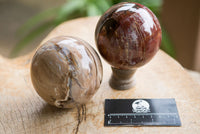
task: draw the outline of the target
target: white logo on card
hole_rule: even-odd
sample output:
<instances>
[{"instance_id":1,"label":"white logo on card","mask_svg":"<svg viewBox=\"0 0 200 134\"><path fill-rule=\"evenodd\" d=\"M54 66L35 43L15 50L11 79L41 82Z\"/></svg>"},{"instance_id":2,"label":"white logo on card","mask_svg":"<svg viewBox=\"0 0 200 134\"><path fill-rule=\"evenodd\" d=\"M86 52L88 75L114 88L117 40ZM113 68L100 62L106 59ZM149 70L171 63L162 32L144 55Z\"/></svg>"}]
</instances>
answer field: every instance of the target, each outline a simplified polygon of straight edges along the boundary
<instances>
[{"instance_id":1,"label":"white logo on card","mask_svg":"<svg viewBox=\"0 0 200 134\"><path fill-rule=\"evenodd\" d=\"M144 100L135 100L132 104L132 109L133 107L132 111L135 113L146 113L150 112L150 106L148 102Z\"/></svg>"}]
</instances>

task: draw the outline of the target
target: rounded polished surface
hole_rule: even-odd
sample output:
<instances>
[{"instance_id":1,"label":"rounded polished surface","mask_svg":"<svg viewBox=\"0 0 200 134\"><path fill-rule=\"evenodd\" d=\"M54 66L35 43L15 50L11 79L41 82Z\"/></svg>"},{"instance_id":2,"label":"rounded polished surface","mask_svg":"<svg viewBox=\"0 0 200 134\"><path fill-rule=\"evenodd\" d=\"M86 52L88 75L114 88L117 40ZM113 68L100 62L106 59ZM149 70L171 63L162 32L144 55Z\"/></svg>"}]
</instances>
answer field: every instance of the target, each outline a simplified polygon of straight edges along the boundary
<instances>
[{"instance_id":1,"label":"rounded polished surface","mask_svg":"<svg viewBox=\"0 0 200 134\"><path fill-rule=\"evenodd\" d=\"M108 10L104 14L100 19L96 27L95 36L97 47L100 53L105 60L112 66L116 68L123 69L135 69L143 65L152 59L152 58L156 53L159 49L161 42L162 34L160 25L158 20L154 14L146 7L142 5L137 3L124 2L113 6Z\"/></svg>"},{"instance_id":2,"label":"rounded polished surface","mask_svg":"<svg viewBox=\"0 0 200 134\"><path fill-rule=\"evenodd\" d=\"M47 102L52 105L63 108L68 108L73 107L79 104L83 104L87 103L98 89L102 80L102 64L97 54L93 48L89 44L82 40L77 38L64 36L60 36L52 39L43 44L36 52L33 58L31 66L31 76L33 85L38 94Z\"/></svg>"}]
</instances>

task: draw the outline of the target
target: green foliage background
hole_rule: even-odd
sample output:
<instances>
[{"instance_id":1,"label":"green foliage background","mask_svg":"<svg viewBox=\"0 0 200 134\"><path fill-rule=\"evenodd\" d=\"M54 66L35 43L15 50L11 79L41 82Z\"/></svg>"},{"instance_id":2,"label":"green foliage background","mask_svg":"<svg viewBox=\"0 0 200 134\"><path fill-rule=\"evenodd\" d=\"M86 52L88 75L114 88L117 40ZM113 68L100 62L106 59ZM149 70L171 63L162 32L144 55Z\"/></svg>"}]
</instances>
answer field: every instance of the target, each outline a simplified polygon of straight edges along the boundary
<instances>
[{"instance_id":1,"label":"green foliage background","mask_svg":"<svg viewBox=\"0 0 200 134\"><path fill-rule=\"evenodd\" d=\"M31 18L19 29L17 34L21 34L22 38L16 45L11 54L11 58L15 56L25 47L32 41L35 39L45 31L49 29L50 28L55 27L64 21L80 17L89 16L94 16L101 15L109 8L113 5L118 3L127 1L128 2L136 2L144 5L151 9L158 18L159 20L160 18L160 12L162 5L163 0L65 0L67 1L58 7L54 7L47 10L43 11ZM175 52L173 46L173 45L170 40L169 36L166 31L163 27L161 22L162 32L162 36L163 34L161 48L162 49L167 53L173 57L175 57Z\"/></svg>"}]
</instances>

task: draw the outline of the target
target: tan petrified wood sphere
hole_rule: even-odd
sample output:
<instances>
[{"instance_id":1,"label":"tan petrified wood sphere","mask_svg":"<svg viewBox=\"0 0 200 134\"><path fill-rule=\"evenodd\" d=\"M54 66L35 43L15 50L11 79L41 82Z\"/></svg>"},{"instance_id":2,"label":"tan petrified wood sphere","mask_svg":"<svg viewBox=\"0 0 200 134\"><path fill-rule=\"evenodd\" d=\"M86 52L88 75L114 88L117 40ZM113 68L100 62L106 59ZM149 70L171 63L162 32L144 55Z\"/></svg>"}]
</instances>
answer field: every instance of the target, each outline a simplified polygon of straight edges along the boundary
<instances>
[{"instance_id":1,"label":"tan petrified wood sphere","mask_svg":"<svg viewBox=\"0 0 200 134\"><path fill-rule=\"evenodd\" d=\"M100 60L97 54L93 48L89 44L82 40L77 38L64 36L61 36L51 39L42 45L36 52L32 60L31 69L31 76L33 85L38 94L48 103L57 107L64 108L69 108L74 107L80 104L84 104L88 102L95 93L99 87L102 80L102 65Z\"/></svg>"}]
</instances>

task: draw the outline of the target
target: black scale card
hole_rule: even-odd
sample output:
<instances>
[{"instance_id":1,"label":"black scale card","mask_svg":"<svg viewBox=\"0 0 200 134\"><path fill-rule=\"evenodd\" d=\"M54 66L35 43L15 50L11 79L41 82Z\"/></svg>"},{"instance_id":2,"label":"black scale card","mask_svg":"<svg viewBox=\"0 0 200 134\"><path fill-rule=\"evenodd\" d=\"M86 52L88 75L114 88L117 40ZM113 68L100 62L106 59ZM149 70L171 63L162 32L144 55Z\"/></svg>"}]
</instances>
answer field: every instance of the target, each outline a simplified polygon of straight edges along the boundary
<instances>
[{"instance_id":1,"label":"black scale card","mask_svg":"<svg viewBox=\"0 0 200 134\"><path fill-rule=\"evenodd\" d=\"M181 124L176 104L175 99L106 99L105 102L105 115L104 126L181 126Z\"/></svg>"}]
</instances>

